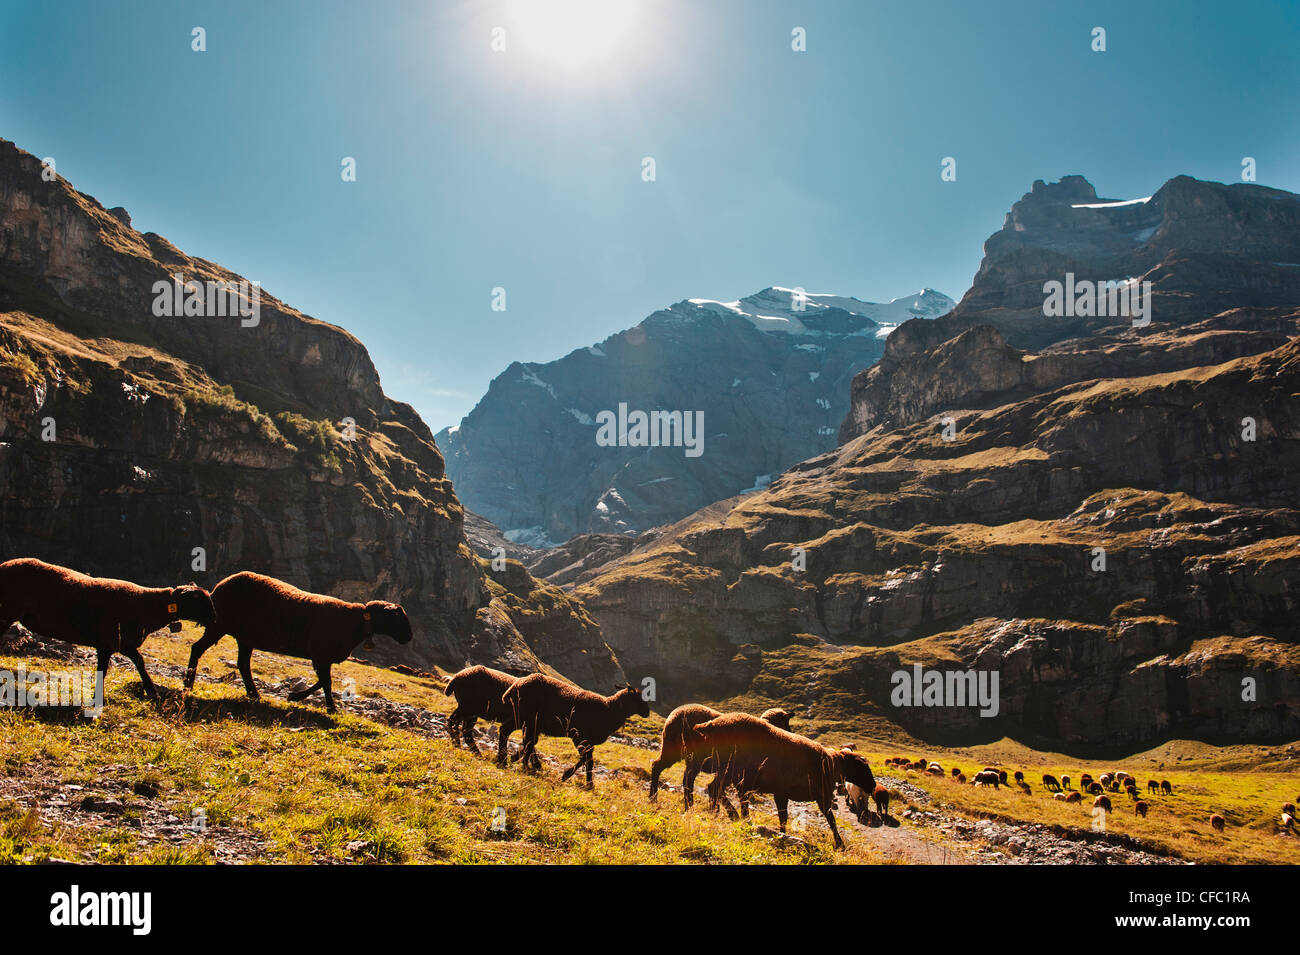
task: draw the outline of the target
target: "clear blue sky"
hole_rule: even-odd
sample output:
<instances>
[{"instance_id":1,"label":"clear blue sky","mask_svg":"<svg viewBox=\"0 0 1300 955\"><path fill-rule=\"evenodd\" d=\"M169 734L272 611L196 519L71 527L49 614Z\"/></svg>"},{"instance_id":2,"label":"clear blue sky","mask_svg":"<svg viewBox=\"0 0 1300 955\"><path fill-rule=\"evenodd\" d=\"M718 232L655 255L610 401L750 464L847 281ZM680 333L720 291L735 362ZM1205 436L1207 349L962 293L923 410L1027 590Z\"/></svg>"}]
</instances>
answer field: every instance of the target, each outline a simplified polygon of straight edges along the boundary
<instances>
[{"instance_id":1,"label":"clear blue sky","mask_svg":"<svg viewBox=\"0 0 1300 955\"><path fill-rule=\"evenodd\" d=\"M420 2L235 2L0 0L0 135L56 165L75 185L193 254L221 262L310 314L345 327L367 343L390 394L413 403L434 429L457 422L510 360L546 361L633 324L655 309L686 297L732 299L773 284L882 300L930 286L960 298L979 263L982 243L1034 179L1082 173L1107 197L1145 197L1175 174L1237 182L1243 155L1257 158L1260 183L1300 191L1300 4L1294 0L1222 2L800 2L633 0L630 20L587 36L585 25L554 34L519 0L424 0ZM577 65L556 60L555 46L566 42L608 51ZM1108 52L1090 51L1092 27L1106 27ZM957 182L940 182L943 156L957 158ZM358 182L340 180L342 157L356 157ZM191 52L193 26L207 29L207 53ZM494 286L507 288L507 312L489 310ZM795 25L807 30L807 53L790 50ZM506 52L491 51L492 27L505 26ZM657 161L657 182L641 181L643 156Z\"/></svg>"}]
</instances>

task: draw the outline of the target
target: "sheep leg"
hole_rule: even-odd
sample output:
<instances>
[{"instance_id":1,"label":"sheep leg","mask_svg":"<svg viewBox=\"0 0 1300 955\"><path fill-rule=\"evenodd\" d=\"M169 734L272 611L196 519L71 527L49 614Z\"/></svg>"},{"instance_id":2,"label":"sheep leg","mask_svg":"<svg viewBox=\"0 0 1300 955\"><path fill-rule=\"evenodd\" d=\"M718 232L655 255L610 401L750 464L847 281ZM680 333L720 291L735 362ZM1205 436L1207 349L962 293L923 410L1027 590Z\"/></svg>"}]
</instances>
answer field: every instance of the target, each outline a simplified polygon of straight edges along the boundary
<instances>
[{"instance_id":1,"label":"sheep leg","mask_svg":"<svg viewBox=\"0 0 1300 955\"><path fill-rule=\"evenodd\" d=\"M697 760L688 759L683 777L684 810L689 810L693 803L695 782L698 775L701 771L701 765Z\"/></svg>"},{"instance_id":2,"label":"sheep leg","mask_svg":"<svg viewBox=\"0 0 1300 955\"><path fill-rule=\"evenodd\" d=\"M482 753L473 737L473 730L478 718L474 714L469 714L462 719L461 724L462 739L467 748L477 755Z\"/></svg>"},{"instance_id":3,"label":"sheep leg","mask_svg":"<svg viewBox=\"0 0 1300 955\"><path fill-rule=\"evenodd\" d=\"M511 718L507 718L502 721L499 729L498 740L497 765L504 767L507 761L508 740L510 736L516 728Z\"/></svg>"},{"instance_id":4,"label":"sheep leg","mask_svg":"<svg viewBox=\"0 0 1300 955\"><path fill-rule=\"evenodd\" d=\"M788 818L788 798L783 796L776 796L775 799L780 828L783 832L786 830Z\"/></svg>"},{"instance_id":5,"label":"sheep leg","mask_svg":"<svg viewBox=\"0 0 1300 955\"><path fill-rule=\"evenodd\" d=\"M843 850L845 845L839 833L831 806L834 804L823 803L818 805L823 813L832 832L835 844L837 849Z\"/></svg>"},{"instance_id":6,"label":"sheep leg","mask_svg":"<svg viewBox=\"0 0 1300 955\"><path fill-rule=\"evenodd\" d=\"M582 744L575 743L578 749L578 758L576 763L562 774L561 781L567 781L575 772L586 764L593 750L592 747ZM591 771L588 767L588 785L592 784L590 776Z\"/></svg>"},{"instance_id":7,"label":"sheep leg","mask_svg":"<svg viewBox=\"0 0 1300 955\"><path fill-rule=\"evenodd\" d=\"M336 712L332 691L332 683L331 664L327 661L313 664L318 676L318 684L322 689L324 694L327 712L332 713Z\"/></svg>"},{"instance_id":8,"label":"sheep leg","mask_svg":"<svg viewBox=\"0 0 1300 955\"><path fill-rule=\"evenodd\" d=\"M189 663L184 678L184 688L188 690L192 689L196 677L198 664L203 654L223 637L224 633L217 632L217 627L210 626L205 629L204 635L192 646Z\"/></svg>"},{"instance_id":9,"label":"sheep leg","mask_svg":"<svg viewBox=\"0 0 1300 955\"><path fill-rule=\"evenodd\" d=\"M140 675L143 687L148 697L155 702L159 699L156 688L147 671L145 663L138 648L128 650L124 648L121 652L125 657L135 664Z\"/></svg>"},{"instance_id":10,"label":"sheep leg","mask_svg":"<svg viewBox=\"0 0 1300 955\"><path fill-rule=\"evenodd\" d=\"M255 701L259 700L260 696L252 677L251 670L252 646L240 643L237 661L239 671L245 685L247 697Z\"/></svg>"},{"instance_id":11,"label":"sheep leg","mask_svg":"<svg viewBox=\"0 0 1300 955\"><path fill-rule=\"evenodd\" d=\"M100 682L105 687L105 691L104 695L106 696L107 675L111 665L112 650L103 646L97 647L97 671L100 675ZM103 700L100 701L102 705Z\"/></svg>"},{"instance_id":12,"label":"sheep leg","mask_svg":"<svg viewBox=\"0 0 1300 955\"><path fill-rule=\"evenodd\" d=\"M446 724L446 729L450 742L455 746L459 746L461 741L459 726L461 712L459 706L449 714Z\"/></svg>"}]
</instances>

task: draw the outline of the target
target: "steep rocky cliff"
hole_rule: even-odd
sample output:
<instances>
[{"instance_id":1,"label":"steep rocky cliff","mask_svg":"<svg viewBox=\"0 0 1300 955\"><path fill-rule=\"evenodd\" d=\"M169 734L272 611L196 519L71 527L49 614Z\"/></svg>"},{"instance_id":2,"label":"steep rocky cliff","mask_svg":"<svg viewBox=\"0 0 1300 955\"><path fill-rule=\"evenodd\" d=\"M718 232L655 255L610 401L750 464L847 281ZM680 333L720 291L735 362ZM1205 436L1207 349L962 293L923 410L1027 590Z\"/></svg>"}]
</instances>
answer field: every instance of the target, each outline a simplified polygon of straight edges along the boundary
<instances>
[{"instance_id":1,"label":"steep rocky cliff","mask_svg":"<svg viewBox=\"0 0 1300 955\"><path fill-rule=\"evenodd\" d=\"M1300 262L1293 228L1300 200L1286 193L1204 184L1181 178L1161 189L1161 226L1171 244L1157 254L1157 273L1173 277L1148 327L1109 322L1047 334L1041 307L1042 284L1068 265L1053 248L1071 250L1068 266L1086 275L1086 250L1113 249L1112 224L1025 197L1008 220L1015 235L993 239L975 287L952 316L904 325L890 336L882 363L859 378L844 445L792 467L765 489L716 512L689 517L576 587L630 673L656 676L661 697L680 700L696 693L785 702L816 726L851 720L903 726L927 738L996 739L1004 735L1075 744L1127 745L1173 735L1245 740L1300 736L1300 285L1289 284L1286 263ZM890 702L891 676L912 665L999 672L999 715L983 718L970 706L901 707ZM1039 215L1061 217L1049 241L1026 238ZM1065 209L1096 199L1085 183L1070 181ZM1241 233L1240 220L1253 222L1272 239ZM1001 298L987 288L993 275L1003 275ZM1122 226L1150 230L1145 218Z\"/></svg>"},{"instance_id":2,"label":"steep rocky cliff","mask_svg":"<svg viewBox=\"0 0 1300 955\"><path fill-rule=\"evenodd\" d=\"M1102 199L1082 176L1066 176L1058 183L1038 183L1013 206L1002 229L986 241L984 258L971 287L950 314L932 322L908 322L890 335L879 363L854 378L850 411L840 428L841 443L876 427L909 424L948 406L982 407L1041 385L1023 379L1031 370L1012 360L1003 345L1052 355L1054 344L1131 322L1125 317L1044 314L1045 284L1072 275L1076 282L1134 281L1151 283L1151 327L1175 328L1201 322L1227 310L1288 306L1300 301L1300 203L1290 193L1252 184L1227 185L1178 176L1148 198L1133 200ZM935 348L977 325L992 326L1000 336L983 335L940 354ZM1070 374L1051 362L1032 370L1037 374ZM1156 368L1162 359L1154 350L1140 359ZM1182 367L1183 355L1167 367Z\"/></svg>"},{"instance_id":3,"label":"steep rocky cliff","mask_svg":"<svg viewBox=\"0 0 1300 955\"><path fill-rule=\"evenodd\" d=\"M466 543L462 511L429 428L409 406L386 396L365 347L346 331L302 314L260 289L256 313L248 286L222 317L205 294L199 315L158 315L156 282L239 283L242 278L206 260L188 256L157 235L136 233L125 210L108 210L58 177L47 178L38 159L0 139L0 559L31 554L93 572L158 584L193 579L209 586L237 569L265 572L307 588L351 599L389 598L406 605L418 637L407 651L381 640L370 658L458 666L468 659L511 662L518 670L552 666L588 685L608 685L622 672L582 609L558 591L523 578L495 581Z\"/></svg>"},{"instance_id":4,"label":"steep rocky cliff","mask_svg":"<svg viewBox=\"0 0 1300 955\"><path fill-rule=\"evenodd\" d=\"M547 547L581 533L628 534L672 522L710 503L765 483L789 465L834 447L838 424L848 410L848 385L854 375L877 360L889 329L915 316L926 321L951 309L953 300L930 289L883 305L772 287L736 302L683 301L650 316L636 326L549 364L515 363L493 381L486 395L457 427L438 433L438 444L446 451L448 472L467 506L503 529L512 541ZM616 413L622 404L629 413L665 411L700 417L699 453L675 446L600 443L601 411Z\"/></svg>"}]
</instances>

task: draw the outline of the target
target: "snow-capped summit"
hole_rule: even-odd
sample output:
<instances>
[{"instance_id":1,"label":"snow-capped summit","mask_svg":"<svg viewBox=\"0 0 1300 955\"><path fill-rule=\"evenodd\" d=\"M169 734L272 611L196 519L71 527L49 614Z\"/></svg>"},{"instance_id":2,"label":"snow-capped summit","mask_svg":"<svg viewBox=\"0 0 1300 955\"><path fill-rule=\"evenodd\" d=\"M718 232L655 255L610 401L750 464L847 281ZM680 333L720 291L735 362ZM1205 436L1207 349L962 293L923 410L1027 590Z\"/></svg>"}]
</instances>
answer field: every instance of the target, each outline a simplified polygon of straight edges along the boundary
<instances>
[{"instance_id":1,"label":"snow-capped summit","mask_svg":"<svg viewBox=\"0 0 1300 955\"><path fill-rule=\"evenodd\" d=\"M797 289L773 286L736 301L726 302L700 298L687 299L687 304L718 311L724 311L745 318L762 331L803 335L824 333L810 320L834 308L865 319L876 325L894 327L914 317L934 318L949 312L956 304L950 297L927 287L912 295L895 298L887 303L866 302L853 297L824 293L811 293ZM865 324L858 332L862 333L866 328Z\"/></svg>"}]
</instances>

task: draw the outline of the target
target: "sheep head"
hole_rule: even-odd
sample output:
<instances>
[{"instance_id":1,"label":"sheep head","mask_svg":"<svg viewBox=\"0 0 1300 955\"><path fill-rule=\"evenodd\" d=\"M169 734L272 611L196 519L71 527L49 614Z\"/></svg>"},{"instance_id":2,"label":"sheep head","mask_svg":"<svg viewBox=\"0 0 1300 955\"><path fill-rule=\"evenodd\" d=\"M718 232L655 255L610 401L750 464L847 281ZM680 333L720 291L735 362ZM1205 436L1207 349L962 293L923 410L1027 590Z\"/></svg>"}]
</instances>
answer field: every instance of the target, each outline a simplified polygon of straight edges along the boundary
<instances>
[{"instance_id":1,"label":"sheep head","mask_svg":"<svg viewBox=\"0 0 1300 955\"><path fill-rule=\"evenodd\" d=\"M403 645L411 642L413 635L407 614L400 605L389 601L372 600L366 603L364 612L367 616L370 632L388 636L398 643Z\"/></svg>"},{"instance_id":2,"label":"sheep head","mask_svg":"<svg viewBox=\"0 0 1300 955\"><path fill-rule=\"evenodd\" d=\"M210 593L192 582L191 583L175 587L170 590L169 603L177 608L174 613L176 620L187 619L205 625L212 623L217 617Z\"/></svg>"},{"instance_id":3,"label":"sheep head","mask_svg":"<svg viewBox=\"0 0 1300 955\"><path fill-rule=\"evenodd\" d=\"M617 688L614 699L623 706L629 707L631 712L642 717L648 717L650 713L649 704L643 697L640 689L629 685L625 685Z\"/></svg>"},{"instance_id":4,"label":"sheep head","mask_svg":"<svg viewBox=\"0 0 1300 955\"><path fill-rule=\"evenodd\" d=\"M876 784L872 771L867 760L858 753L841 751L838 755L838 768L842 777L847 783L851 783L857 786L865 792L870 793L874 791Z\"/></svg>"}]
</instances>

